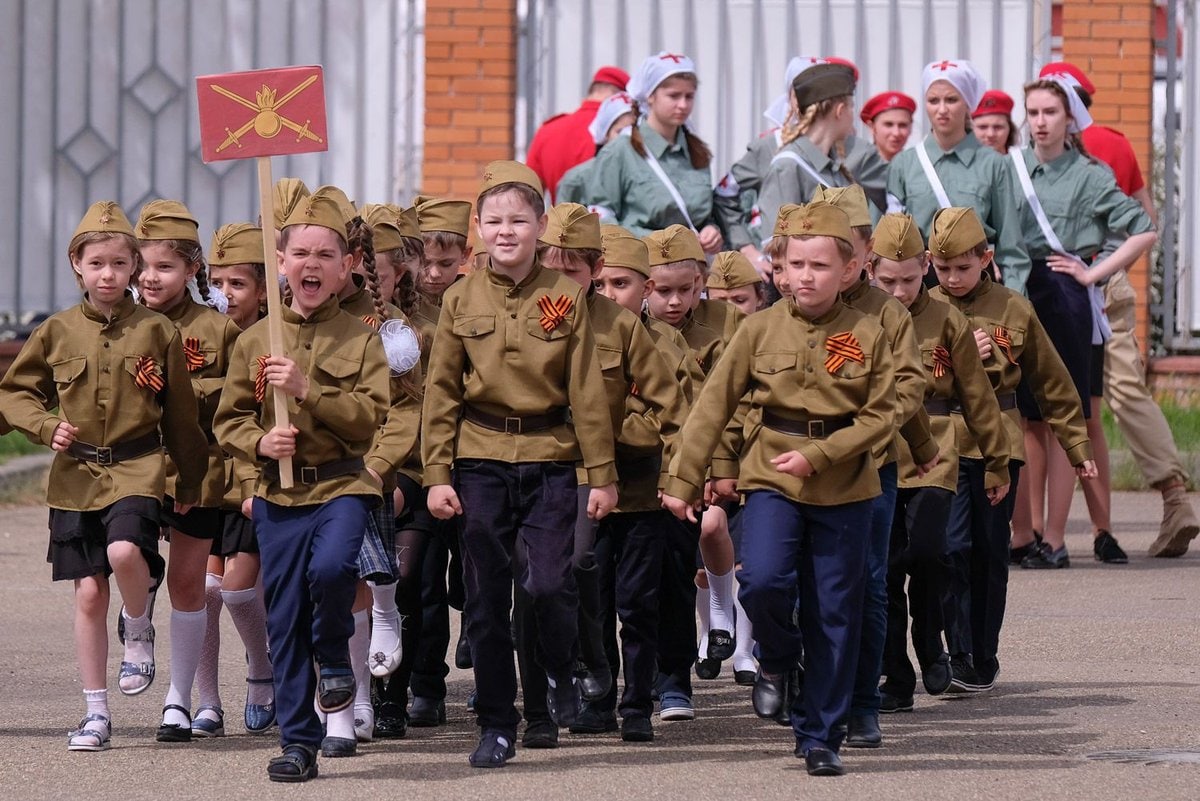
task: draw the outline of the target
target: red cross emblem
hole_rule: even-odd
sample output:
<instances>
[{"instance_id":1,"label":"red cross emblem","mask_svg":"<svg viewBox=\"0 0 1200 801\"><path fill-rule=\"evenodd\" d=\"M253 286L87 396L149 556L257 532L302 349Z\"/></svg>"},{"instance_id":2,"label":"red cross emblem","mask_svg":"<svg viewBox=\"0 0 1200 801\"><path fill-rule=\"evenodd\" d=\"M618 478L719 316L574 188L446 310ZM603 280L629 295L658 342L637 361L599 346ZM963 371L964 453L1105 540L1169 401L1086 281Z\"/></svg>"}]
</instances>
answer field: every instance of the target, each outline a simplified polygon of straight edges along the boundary
<instances>
[{"instance_id":1,"label":"red cross emblem","mask_svg":"<svg viewBox=\"0 0 1200 801\"><path fill-rule=\"evenodd\" d=\"M957 64L948 60L944 60L935 66L943 72L951 68L957 67Z\"/></svg>"},{"instance_id":2,"label":"red cross emblem","mask_svg":"<svg viewBox=\"0 0 1200 801\"><path fill-rule=\"evenodd\" d=\"M660 56L660 60L670 60L677 64L681 63L681 61L686 57L679 55L670 53L666 53Z\"/></svg>"}]
</instances>

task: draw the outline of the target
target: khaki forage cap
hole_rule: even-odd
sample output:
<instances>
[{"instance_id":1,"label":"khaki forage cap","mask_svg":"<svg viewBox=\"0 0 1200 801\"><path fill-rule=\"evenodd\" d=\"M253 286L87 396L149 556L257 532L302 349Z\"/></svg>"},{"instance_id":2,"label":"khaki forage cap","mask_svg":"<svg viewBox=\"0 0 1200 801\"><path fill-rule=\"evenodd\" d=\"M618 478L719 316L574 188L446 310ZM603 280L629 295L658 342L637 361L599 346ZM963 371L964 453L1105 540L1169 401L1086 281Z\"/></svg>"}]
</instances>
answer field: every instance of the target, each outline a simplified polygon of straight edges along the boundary
<instances>
[{"instance_id":1,"label":"khaki forage cap","mask_svg":"<svg viewBox=\"0 0 1200 801\"><path fill-rule=\"evenodd\" d=\"M929 251L940 258L954 258L969 251L978 245L986 242L986 235L974 208L950 207L938 211L934 216L929 241Z\"/></svg>"},{"instance_id":2,"label":"khaki forage cap","mask_svg":"<svg viewBox=\"0 0 1200 801\"><path fill-rule=\"evenodd\" d=\"M393 204L364 204L358 212L372 229L375 252L388 252L402 247L404 238L420 239L420 233L417 223L416 211L412 208L403 209Z\"/></svg>"},{"instance_id":3,"label":"khaki forage cap","mask_svg":"<svg viewBox=\"0 0 1200 801\"><path fill-rule=\"evenodd\" d=\"M77 227L72 237L72 241L81 235L91 233L105 233L124 234L134 237L134 231L122 209L115 201L98 201L90 206Z\"/></svg>"},{"instance_id":4,"label":"khaki forage cap","mask_svg":"<svg viewBox=\"0 0 1200 801\"><path fill-rule=\"evenodd\" d=\"M861 186L856 185L841 187L826 187L818 186L811 199L813 201L822 201L842 209L847 214L851 227L871 227L872 221L865 194Z\"/></svg>"},{"instance_id":5,"label":"khaki forage cap","mask_svg":"<svg viewBox=\"0 0 1200 801\"><path fill-rule=\"evenodd\" d=\"M336 202L343 217L344 223L347 227L353 219L359 216L358 210L343 190L336 186L332 185L323 185L314 190L313 194L320 194L329 198Z\"/></svg>"},{"instance_id":6,"label":"khaki forage cap","mask_svg":"<svg viewBox=\"0 0 1200 801\"><path fill-rule=\"evenodd\" d=\"M296 178L285 177L278 180L274 187L274 223L277 230L283 227L285 222L301 199L308 196L312 193L301 180Z\"/></svg>"},{"instance_id":7,"label":"khaki forage cap","mask_svg":"<svg viewBox=\"0 0 1200 801\"><path fill-rule=\"evenodd\" d=\"M616 225L602 225L600 229L604 262L606 267L623 267L637 272L646 278L650 278L650 270L648 252L646 244L626 229Z\"/></svg>"},{"instance_id":8,"label":"khaki forage cap","mask_svg":"<svg viewBox=\"0 0 1200 801\"><path fill-rule=\"evenodd\" d=\"M444 232L457 234L464 237L469 237L472 204L465 201L443 199L419 195L413 199L413 208L416 210L420 233Z\"/></svg>"},{"instance_id":9,"label":"khaki forage cap","mask_svg":"<svg viewBox=\"0 0 1200 801\"><path fill-rule=\"evenodd\" d=\"M490 163L486 166L478 194L481 195L485 192L498 186L514 183L527 185L535 190L539 195L544 192L543 186L537 174L528 166L519 162L508 160L498 160Z\"/></svg>"},{"instance_id":10,"label":"khaki forage cap","mask_svg":"<svg viewBox=\"0 0 1200 801\"><path fill-rule=\"evenodd\" d=\"M576 203L561 203L549 209L546 230L539 241L547 245L568 249L583 249L602 250L602 245L599 215Z\"/></svg>"},{"instance_id":11,"label":"khaki forage cap","mask_svg":"<svg viewBox=\"0 0 1200 801\"><path fill-rule=\"evenodd\" d=\"M713 260L707 282L707 288L712 289L721 289L730 290L742 287L761 283L762 279L749 260L738 251L725 251L718 254Z\"/></svg>"},{"instance_id":12,"label":"khaki forage cap","mask_svg":"<svg viewBox=\"0 0 1200 801\"><path fill-rule=\"evenodd\" d=\"M831 204L821 201L815 201L808 204L792 208L784 207L787 211L786 217L782 210L776 224L775 236L830 236L851 243L851 235L849 218L843 210Z\"/></svg>"},{"instance_id":13,"label":"khaki forage cap","mask_svg":"<svg viewBox=\"0 0 1200 801\"><path fill-rule=\"evenodd\" d=\"M343 193L340 198L322 189L300 200L291 214L284 222L282 228L297 225L315 225L328 228L336 232L343 241L347 242L347 234Z\"/></svg>"},{"instance_id":14,"label":"khaki forage cap","mask_svg":"<svg viewBox=\"0 0 1200 801\"><path fill-rule=\"evenodd\" d=\"M684 225L674 224L663 230L655 231L642 239L648 250L650 267L691 259L702 262L707 259L695 233Z\"/></svg>"},{"instance_id":15,"label":"khaki forage cap","mask_svg":"<svg viewBox=\"0 0 1200 801\"><path fill-rule=\"evenodd\" d=\"M899 262L916 257L924 253L925 247L921 234L910 215L898 213L891 213L881 218L873 233L872 251L880 257Z\"/></svg>"},{"instance_id":16,"label":"khaki forage cap","mask_svg":"<svg viewBox=\"0 0 1200 801\"><path fill-rule=\"evenodd\" d=\"M265 264L262 233L261 228L245 222L223 225L213 233L208 262L213 267L243 264Z\"/></svg>"},{"instance_id":17,"label":"khaki forage cap","mask_svg":"<svg viewBox=\"0 0 1200 801\"><path fill-rule=\"evenodd\" d=\"M157 199L147 202L143 207L135 228L136 235L142 240L180 240L199 243L198 223L183 203L172 200Z\"/></svg>"}]
</instances>

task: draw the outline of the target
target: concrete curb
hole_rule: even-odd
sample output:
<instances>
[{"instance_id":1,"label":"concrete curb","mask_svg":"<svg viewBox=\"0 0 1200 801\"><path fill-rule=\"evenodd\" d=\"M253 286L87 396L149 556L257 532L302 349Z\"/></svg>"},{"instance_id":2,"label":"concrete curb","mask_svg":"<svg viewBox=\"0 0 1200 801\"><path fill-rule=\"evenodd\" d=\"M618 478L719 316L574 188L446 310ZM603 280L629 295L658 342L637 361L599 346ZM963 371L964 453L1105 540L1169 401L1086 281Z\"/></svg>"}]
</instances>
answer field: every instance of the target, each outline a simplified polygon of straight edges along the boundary
<instances>
[{"instance_id":1,"label":"concrete curb","mask_svg":"<svg viewBox=\"0 0 1200 801\"><path fill-rule=\"evenodd\" d=\"M27 455L15 458L0 465L0 494L10 489L26 485L37 480L48 470L55 456L52 452Z\"/></svg>"}]
</instances>

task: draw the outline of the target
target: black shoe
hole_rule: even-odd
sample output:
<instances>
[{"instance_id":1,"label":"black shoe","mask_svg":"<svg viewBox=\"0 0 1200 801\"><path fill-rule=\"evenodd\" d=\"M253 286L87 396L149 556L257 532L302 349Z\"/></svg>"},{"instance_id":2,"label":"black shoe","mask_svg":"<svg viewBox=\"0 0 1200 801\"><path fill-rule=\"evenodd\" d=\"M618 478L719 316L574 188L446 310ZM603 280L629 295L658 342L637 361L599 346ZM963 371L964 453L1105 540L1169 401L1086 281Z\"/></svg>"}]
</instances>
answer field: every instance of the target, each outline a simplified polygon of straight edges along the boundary
<instances>
[{"instance_id":1,"label":"black shoe","mask_svg":"<svg viewBox=\"0 0 1200 801\"><path fill-rule=\"evenodd\" d=\"M755 682L756 672L752 670L736 670L734 673L734 679L736 684L742 686L752 686Z\"/></svg>"},{"instance_id":2,"label":"black shoe","mask_svg":"<svg viewBox=\"0 0 1200 801\"><path fill-rule=\"evenodd\" d=\"M831 750L823 748L810 748L803 756L805 761L808 774L814 776L839 776L845 773L840 757ZM797 756L801 755L797 746Z\"/></svg>"},{"instance_id":3,"label":"black shoe","mask_svg":"<svg viewBox=\"0 0 1200 801\"><path fill-rule=\"evenodd\" d=\"M464 632L461 631L456 646L454 656L454 662L456 667L464 670L470 669L474 666L469 644Z\"/></svg>"},{"instance_id":4,"label":"black shoe","mask_svg":"<svg viewBox=\"0 0 1200 801\"><path fill-rule=\"evenodd\" d=\"M552 720L560 727L568 727L578 720L582 701L578 682L572 674L561 674L557 679L553 677L548 677L550 685L547 690L546 702L548 711Z\"/></svg>"},{"instance_id":5,"label":"black shoe","mask_svg":"<svg viewBox=\"0 0 1200 801\"><path fill-rule=\"evenodd\" d=\"M789 690L790 672L786 672L773 678L768 678L760 669L757 674L752 692L752 704L756 714L760 718L782 722L788 718L790 703Z\"/></svg>"},{"instance_id":6,"label":"black shoe","mask_svg":"<svg viewBox=\"0 0 1200 801\"><path fill-rule=\"evenodd\" d=\"M890 693L881 689L881 699L879 712L882 714L890 714L904 712L912 712L914 707L914 698L910 695L901 697Z\"/></svg>"},{"instance_id":7,"label":"black shoe","mask_svg":"<svg viewBox=\"0 0 1200 801\"><path fill-rule=\"evenodd\" d=\"M592 701L604 699L612 690L612 673L608 668L599 672L587 670L579 677L580 692L584 700Z\"/></svg>"},{"instance_id":8,"label":"black shoe","mask_svg":"<svg viewBox=\"0 0 1200 801\"><path fill-rule=\"evenodd\" d=\"M950 688L953 676L951 660L947 654L942 654L937 660L927 667L922 669L921 676L923 685L927 693L932 696L937 696L943 694Z\"/></svg>"},{"instance_id":9,"label":"black shoe","mask_svg":"<svg viewBox=\"0 0 1200 801\"><path fill-rule=\"evenodd\" d=\"M327 736L322 740L321 749L322 756L329 758L339 758L352 757L357 754L357 738L348 738Z\"/></svg>"},{"instance_id":10,"label":"black shoe","mask_svg":"<svg viewBox=\"0 0 1200 801\"><path fill-rule=\"evenodd\" d=\"M532 721L527 723L522 739L523 747L534 749L552 749L558 747L559 737L558 727L552 721Z\"/></svg>"},{"instance_id":11,"label":"black shoe","mask_svg":"<svg viewBox=\"0 0 1200 801\"><path fill-rule=\"evenodd\" d=\"M952 680L946 693L954 695L971 694L982 692L986 689L975 670L970 655L954 656L951 660Z\"/></svg>"},{"instance_id":12,"label":"black shoe","mask_svg":"<svg viewBox=\"0 0 1200 801\"><path fill-rule=\"evenodd\" d=\"M706 656L712 660L722 661L731 658L736 648L736 641L734 637L729 631L718 629L710 629L708 633L707 650Z\"/></svg>"},{"instance_id":13,"label":"black shoe","mask_svg":"<svg viewBox=\"0 0 1200 801\"><path fill-rule=\"evenodd\" d=\"M267 771L268 777L271 781L292 783L299 782L304 782L317 777L318 773L317 762L317 752L314 747L301 744L292 744L283 747L282 754L269 760Z\"/></svg>"},{"instance_id":14,"label":"black shoe","mask_svg":"<svg viewBox=\"0 0 1200 801\"><path fill-rule=\"evenodd\" d=\"M594 704L589 702L585 702L582 709L575 722L569 726L569 731L574 734L598 734L616 731L618 727L616 716L611 710L603 711Z\"/></svg>"},{"instance_id":15,"label":"black shoe","mask_svg":"<svg viewBox=\"0 0 1200 801\"><path fill-rule=\"evenodd\" d=\"M621 725L621 739L626 742L652 742L654 738L653 728L649 718L641 715L631 715L624 718Z\"/></svg>"},{"instance_id":16,"label":"black shoe","mask_svg":"<svg viewBox=\"0 0 1200 801\"><path fill-rule=\"evenodd\" d=\"M861 748L879 748L882 744L882 735L877 714L870 713L856 715L852 714L849 719L845 743L846 747Z\"/></svg>"},{"instance_id":17,"label":"black shoe","mask_svg":"<svg viewBox=\"0 0 1200 801\"><path fill-rule=\"evenodd\" d=\"M320 666L317 694L317 705L320 711L328 714L340 711L348 707L354 700L356 685L352 669L347 667Z\"/></svg>"},{"instance_id":18,"label":"black shoe","mask_svg":"<svg viewBox=\"0 0 1200 801\"><path fill-rule=\"evenodd\" d=\"M695 672L698 678L706 680L711 680L715 679L719 676L722 664L720 660L708 658L701 658L696 661L695 668Z\"/></svg>"},{"instance_id":19,"label":"black shoe","mask_svg":"<svg viewBox=\"0 0 1200 801\"><path fill-rule=\"evenodd\" d=\"M1021 563L1021 569L1064 569L1070 567L1070 561L1065 545L1057 549L1052 549L1047 543L1042 543L1034 552L1024 558Z\"/></svg>"},{"instance_id":20,"label":"black shoe","mask_svg":"<svg viewBox=\"0 0 1200 801\"><path fill-rule=\"evenodd\" d=\"M446 709L444 700L424 697L414 696L408 716L408 725L417 728L423 728L440 726L446 722Z\"/></svg>"},{"instance_id":21,"label":"black shoe","mask_svg":"<svg viewBox=\"0 0 1200 801\"><path fill-rule=\"evenodd\" d=\"M997 658L993 657L982 665L976 667L976 673L983 691L989 691L993 689L1000 672L1000 666Z\"/></svg>"},{"instance_id":22,"label":"black shoe","mask_svg":"<svg viewBox=\"0 0 1200 801\"><path fill-rule=\"evenodd\" d=\"M1033 530L1034 541L1025 545L1009 548L1009 565L1020 565L1025 558L1033 553L1041 546L1043 539L1040 532Z\"/></svg>"},{"instance_id":23,"label":"black shoe","mask_svg":"<svg viewBox=\"0 0 1200 801\"><path fill-rule=\"evenodd\" d=\"M1108 564L1128 564L1128 556L1118 543L1117 539L1108 530L1100 530L1094 540L1094 558L1098 561Z\"/></svg>"},{"instance_id":24,"label":"black shoe","mask_svg":"<svg viewBox=\"0 0 1200 801\"><path fill-rule=\"evenodd\" d=\"M466 702L466 708L469 713L474 713L477 696L477 690L473 690L468 696Z\"/></svg>"},{"instance_id":25,"label":"black shoe","mask_svg":"<svg viewBox=\"0 0 1200 801\"><path fill-rule=\"evenodd\" d=\"M409 722L408 715L401 704L394 702L382 702L376 712L375 727L375 737L381 739L405 739Z\"/></svg>"},{"instance_id":26,"label":"black shoe","mask_svg":"<svg viewBox=\"0 0 1200 801\"><path fill-rule=\"evenodd\" d=\"M174 704L169 704L163 707L164 716L168 710L180 712L186 717L188 722L184 725L163 723L157 728L156 741L166 743L181 743L190 742L192 738L191 717L189 710Z\"/></svg>"},{"instance_id":27,"label":"black shoe","mask_svg":"<svg viewBox=\"0 0 1200 801\"><path fill-rule=\"evenodd\" d=\"M515 738L512 733L493 729L483 731L479 744L469 757L469 762L472 767L481 768L495 768L504 767L507 761L515 757L516 751L514 742Z\"/></svg>"}]
</instances>

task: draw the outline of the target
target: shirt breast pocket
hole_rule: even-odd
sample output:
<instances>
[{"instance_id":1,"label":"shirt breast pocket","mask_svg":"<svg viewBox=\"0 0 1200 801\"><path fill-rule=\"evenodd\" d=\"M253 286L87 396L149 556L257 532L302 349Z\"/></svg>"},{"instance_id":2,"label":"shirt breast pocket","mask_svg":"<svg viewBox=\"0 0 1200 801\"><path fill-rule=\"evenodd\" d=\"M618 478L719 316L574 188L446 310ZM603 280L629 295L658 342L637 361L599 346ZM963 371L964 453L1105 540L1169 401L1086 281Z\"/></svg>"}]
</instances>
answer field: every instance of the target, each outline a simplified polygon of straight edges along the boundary
<instances>
[{"instance_id":1,"label":"shirt breast pocket","mask_svg":"<svg viewBox=\"0 0 1200 801\"><path fill-rule=\"evenodd\" d=\"M796 366L797 356L795 352L768 352L766 353L756 353L753 359L752 370L756 375L766 377L775 375L792 370Z\"/></svg>"},{"instance_id":2,"label":"shirt breast pocket","mask_svg":"<svg viewBox=\"0 0 1200 801\"><path fill-rule=\"evenodd\" d=\"M538 340L549 343L560 343L571 333L571 327L566 320L560 322L548 331L542 324L541 318L531 318L527 319L527 331L530 336Z\"/></svg>"},{"instance_id":3,"label":"shirt breast pocket","mask_svg":"<svg viewBox=\"0 0 1200 801\"><path fill-rule=\"evenodd\" d=\"M597 359L599 363L606 389L611 397L621 397L628 394L628 388L623 367L623 353L619 350L609 348L597 347Z\"/></svg>"},{"instance_id":4,"label":"shirt breast pocket","mask_svg":"<svg viewBox=\"0 0 1200 801\"><path fill-rule=\"evenodd\" d=\"M50 363L52 379L55 385L55 390L61 402L70 395L72 386L84 378L87 360L86 356L77 356Z\"/></svg>"},{"instance_id":5,"label":"shirt breast pocket","mask_svg":"<svg viewBox=\"0 0 1200 801\"><path fill-rule=\"evenodd\" d=\"M360 361L336 354L326 354L317 359L315 366L318 373L318 380L324 386L335 386L340 389L347 390L353 389L358 374L361 368Z\"/></svg>"}]
</instances>

